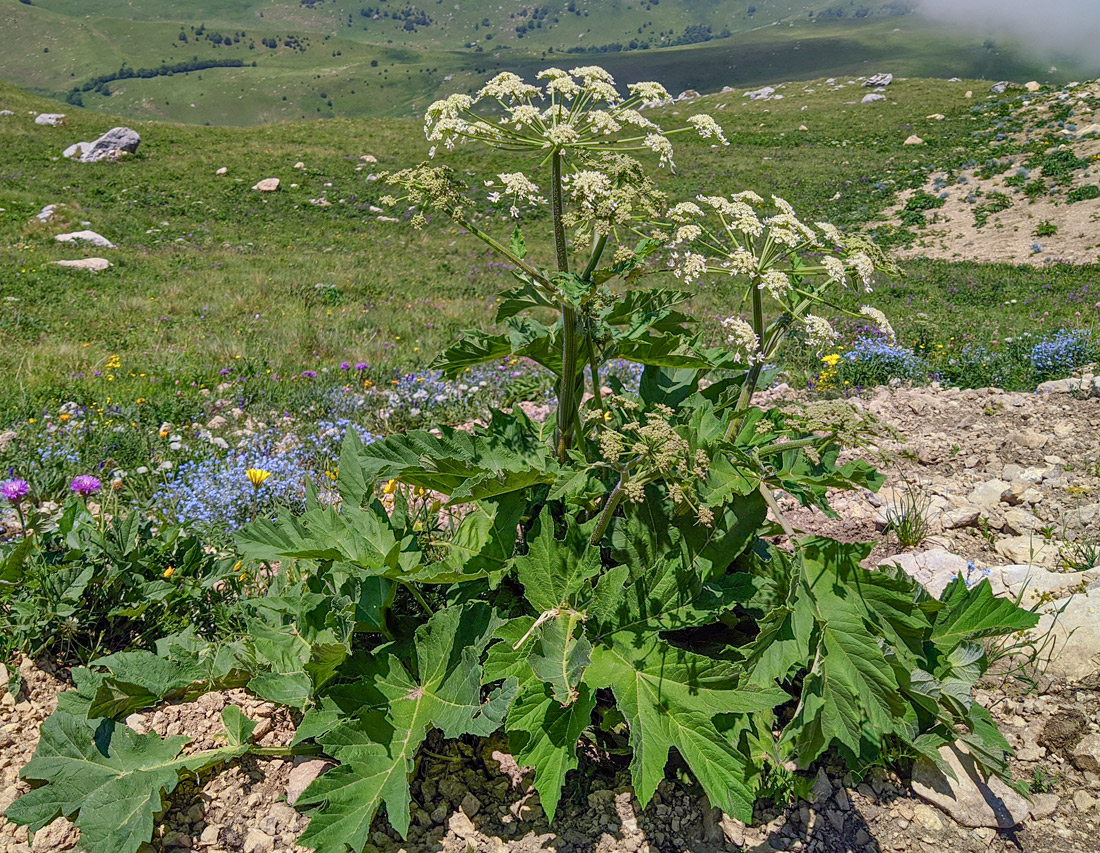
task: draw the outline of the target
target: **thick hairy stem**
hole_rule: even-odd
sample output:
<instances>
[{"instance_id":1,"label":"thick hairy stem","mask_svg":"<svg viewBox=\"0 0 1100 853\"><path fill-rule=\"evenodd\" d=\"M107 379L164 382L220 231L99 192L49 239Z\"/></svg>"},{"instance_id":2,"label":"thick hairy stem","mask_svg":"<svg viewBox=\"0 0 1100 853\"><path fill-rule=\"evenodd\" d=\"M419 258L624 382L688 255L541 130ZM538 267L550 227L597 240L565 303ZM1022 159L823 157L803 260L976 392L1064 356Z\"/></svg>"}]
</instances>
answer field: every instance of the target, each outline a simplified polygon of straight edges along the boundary
<instances>
[{"instance_id":1,"label":"thick hairy stem","mask_svg":"<svg viewBox=\"0 0 1100 853\"><path fill-rule=\"evenodd\" d=\"M723 438L728 441L732 438L736 429L741 423L742 416L736 413L743 411L749 403L756 389L763 366L765 328L763 310L763 294L760 288L753 282L752 290L753 328L757 338L759 350L753 354L754 361L744 381L734 414Z\"/></svg>"},{"instance_id":2,"label":"thick hairy stem","mask_svg":"<svg viewBox=\"0 0 1100 853\"><path fill-rule=\"evenodd\" d=\"M593 334L592 329L586 328L586 336L587 353L591 374L591 378L593 389L593 394L601 411L604 409L602 397L601 384ZM591 281L591 277L598 265L605 248L607 240L607 235L603 234L598 236L594 244L592 254L582 277L587 281Z\"/></svg>"},{"instance_id":3,"label":"thick hairy stem","mask_svg":"<svg viewBox=\"0 0 1100 853\"><path fill-rule=\"evenodd\" d=\"M578 348L578 317L574 307L561 299L560 306L563 326L562 343L562 374L558 404L557 435L557 454L560 462L565 462L572 444L577 418L578 403L576 391ZM562 177L561 172L561 153L556 151L551 156L551 200L557 267L560 272L568 272L568 254L563 219Z\"/></svg>"},{"instance_id":4,"label":"thick hairy stem","mask_svg":"<svg viewBox=\"0 0 1100 853\"><path fill-rule=\"evenodd\" d=\"M598 545L606 531L612 517L623 496L623 488L628 475L623 471L618 482L608 497L590 541L593 546Z\"/></svg>"}]
</instances>

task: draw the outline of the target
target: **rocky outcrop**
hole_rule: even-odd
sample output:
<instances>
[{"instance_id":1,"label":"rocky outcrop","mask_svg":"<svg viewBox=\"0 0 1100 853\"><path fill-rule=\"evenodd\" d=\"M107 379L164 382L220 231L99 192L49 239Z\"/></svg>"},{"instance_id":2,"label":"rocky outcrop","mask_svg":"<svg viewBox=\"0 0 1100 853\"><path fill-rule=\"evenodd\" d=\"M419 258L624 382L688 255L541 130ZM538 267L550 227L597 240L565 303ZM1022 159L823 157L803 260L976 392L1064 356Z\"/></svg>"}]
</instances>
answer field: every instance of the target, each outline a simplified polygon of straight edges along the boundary
<instances>
[{"instance_id":1,"label":"rocky outcrop","mask_svg":"<svg viewBox=\"0 0 1100 853\"><path fill-rule=\"evenodd\" d=\"M140 136L136 131L125 127L115 127L90 143L76 143L80 148L79 161L87 163L100 161L106 159L115 160L124 155L135 153L141 141ZM70 146L70 150L77 146Z\"/></svg>"}]
</instances>

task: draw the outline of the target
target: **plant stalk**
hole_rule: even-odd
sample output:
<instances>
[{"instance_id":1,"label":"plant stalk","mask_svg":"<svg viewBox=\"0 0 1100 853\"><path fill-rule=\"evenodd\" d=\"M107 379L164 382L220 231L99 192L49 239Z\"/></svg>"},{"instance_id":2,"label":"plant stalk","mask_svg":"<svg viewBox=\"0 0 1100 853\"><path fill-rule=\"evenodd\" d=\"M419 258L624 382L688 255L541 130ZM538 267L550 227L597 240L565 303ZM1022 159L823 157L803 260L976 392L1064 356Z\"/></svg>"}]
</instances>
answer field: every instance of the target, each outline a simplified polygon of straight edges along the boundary
<instances>
[{"instance_id":1,"label":"plant stalk","mask_svg":"<svg viewBox=\"0 0 1100 853\"><path fill-rule=\"evenodd\" d=\"M576 309L563 299L560 303L563 330L562 337L562 373L559 393L557 425L557 454L560 462L564 463L572 446L577 418L578 403L576 392L576 383L578 348L578 321ZM557 266L559 272L568 272L568 254L563 219L563 209L561 159L561 151L554 151L551 156L551 203Z\"/></svg>"},{"instance_id":2,"label":"plant stalk","mask_svg":"<svg viewBox=\"0 0 1100 853\"><path fill-rule=\"evenodd\" d=\"M593 546L597 545L605 533L615 511L622 498L623 489L627 476L625 471L620 474L620 479L608 497L590 541Z\"/></svg>"}]
</instances>

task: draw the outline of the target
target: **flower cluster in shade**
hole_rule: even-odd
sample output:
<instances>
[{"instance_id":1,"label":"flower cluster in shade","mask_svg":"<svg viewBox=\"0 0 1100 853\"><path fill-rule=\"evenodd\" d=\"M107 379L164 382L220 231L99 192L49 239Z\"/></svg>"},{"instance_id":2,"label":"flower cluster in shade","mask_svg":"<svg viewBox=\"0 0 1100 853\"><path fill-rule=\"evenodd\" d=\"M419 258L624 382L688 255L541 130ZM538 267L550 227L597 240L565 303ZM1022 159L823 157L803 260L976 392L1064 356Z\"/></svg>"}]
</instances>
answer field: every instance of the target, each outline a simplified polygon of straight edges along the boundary
<instances>
[{"instance_id":1,"label":"flower cluster in shade","mask_svg":"<svg viewBox=\"0 0 1100 853\"><path fill-rule=\"evenodd\" d=\"M304 506L308 481L322 491L329 487L331 478L326 476L326 467L336 457L348 429L356 429L364 444L374 440L374 436L357 426L344 422L323 421L317 424L317 431L304 438L274 429L247 437L224 454L182 462L153 499L176 521L234 530L250 520L255 506L261 514L272 514L282 507L300 511Z\"/></svg>"},{"instance_id":2,"label":"flower cluster in shade","mask_svg":"<svg viewBox=\"0 0 1100 853\"><path fill-rule=\"evenodd\" d=\"M1040 376L1049 377L1063 377L1090 361L1091 342L1086 334L1079 330L1071 330L1061 329L1052 337L1037 344L1032 348L1030 356L1033 367Z\"/></svg>"}]
</instances>

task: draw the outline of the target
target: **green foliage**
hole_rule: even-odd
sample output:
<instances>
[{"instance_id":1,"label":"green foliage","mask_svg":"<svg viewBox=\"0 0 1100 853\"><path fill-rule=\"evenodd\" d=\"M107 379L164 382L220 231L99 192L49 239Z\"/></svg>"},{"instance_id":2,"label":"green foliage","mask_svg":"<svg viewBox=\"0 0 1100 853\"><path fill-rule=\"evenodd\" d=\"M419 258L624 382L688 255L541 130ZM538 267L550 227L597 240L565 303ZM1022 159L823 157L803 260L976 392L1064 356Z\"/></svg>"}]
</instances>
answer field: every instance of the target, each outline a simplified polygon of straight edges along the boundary
<instances>
[{"instance_id":1,"label":"green foliage","mask_svg":"<svg viewBox=\"0 0 1100 853\"><path fill-rule=\"evenodd\" d=\"M578 122L569 132L530 117L531 90L509 74L494 79L478 98L516 108L516 132L478 115L463 96L431 107L428 136L446 145L459 132L550 165L551 239L538 244L510 226L511 239L499 240L468 219L481 201L451 170L425 165L388 176L421 209L412 223L426 225L428 212L446 214L505 257L519 281L499 301L500 335L469 335L441 356L440 368L452 373L499 356L532 358L554 375L557 411L542 425L518 410L495 412L487 425L396 434L364 446L351 431L341 454L334 506L310 493L303 515L254 522L238 534L240 553L271 576L265 594L237 606L242 629L235 639L204 640L193 631L158 641L156 651L112 654L77 675L78 693L61 704L24 776L36 784L7 814L35 828L64 813L84 829L89 853L132 853L181 776L252 751L268 755L323 753L339 765L313 782L298 801L312 819L300 842L324 853L364 849L379 809L401 835L410 825L409 777L431 728L447 737L486 736L503 727L518 760L535 768L535 786L551 820L584 741L629 754L632 784L643 806L654 796L674 749L713 805L748 822L758 796L797 791L784 766L807 766L832 749L855 770L896 757L898 741L935 760L939 747L961 738L986 771L1009 778L1005 742L971 692L988 663L981 640L1029 628L1036 616L957 579L936 602L904 573L860 568L871 547L797 535L778 508L776 491L829 513L828 489L879 488L883 478L864 462L839 462L842 448L866 438L862 421L828 406L757 408L750 401L794 327L822 346L834 331L810 311L847 277L869 280L884 261L874 247L823 224L807 227L781 198L761 217L754 192L672 206L631 156L631 139L599 131L599 121L639 123L595 70L551 73L547 99L577 86L579 107L553 114ZM263 749L250 744L251 724L237 712L225 714L226 746L181 757L182 739L136 735L114 722L137 709L236 685L302 714L291 747ZM680 309L683 293L636 284L641 277L669 265L682 282L732 270L751 319L728 317L726 345L714 348ZM542 204L542 190L521 173L506 172L506 204ZM612 358L643 366L638 393L630 392L607 371ZM646 127L662 163L672 164L672 146L659 127ZM133 804L122 821L98 805L108 795ZM666 95L654 84L641 84L626 105ZM706 138L724 139L713 118L691 118ZM584 174L565 179L561 166L577 161ZM23 556L15 554L1 568L18 573ZM599 102L603 118L577 119Z\"/></svg>"},{"instance_id":2,"label":"green foliage","mask_svg":"<svg viewBox=\"0 0 1100 853\"><path fill-rule=\"evenodd\" d=\"M234 561L209 554L199 538L180 526L155 527L141 510L123 512L105 523L92 515L81 500L70 496L55 524L31 517L28 526L38 529L21 541L0 550L0 601L3 605L0 621L6 655L17 650L32 656L47 654L84 663L100 654L134 647L151 649L156 639L191 626L208 638L232 629L234 601L241 588L233 569Z\"/></svg>"}]
</instances>

